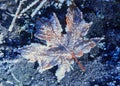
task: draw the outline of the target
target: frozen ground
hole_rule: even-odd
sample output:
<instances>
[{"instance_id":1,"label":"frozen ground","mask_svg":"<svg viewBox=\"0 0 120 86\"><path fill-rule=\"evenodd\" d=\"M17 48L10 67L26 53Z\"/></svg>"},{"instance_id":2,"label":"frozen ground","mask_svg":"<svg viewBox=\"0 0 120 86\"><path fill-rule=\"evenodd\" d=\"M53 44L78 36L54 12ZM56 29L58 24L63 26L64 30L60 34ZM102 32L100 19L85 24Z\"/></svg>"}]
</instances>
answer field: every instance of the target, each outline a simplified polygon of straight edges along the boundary
<instances>
[{"instance_id":1,"label":"frozen ground","mask_svg":"<svg viewBox=\"0 0 120 86\"><path fill-rule=\"evenodd\" d=\"M55 75L55 71L57 68L57 66L41 74L36 70L38 66L37 62L33 63L29 63L24 59L21 57L18 58L19 53L15 51L17 50L16 49L23 46L34 42L41 43L43 42L33 37L32 34L35 34L36 28L39 28L39 26L35 27L37 25L36 20L42 17L46 17L49 18L52 12L55 12L60 20L61 23L64 28L65 16L67 7L65 3L64 2L62 8L57 8L56 5L52 4L48 6L49 2L43 10L43 8L39 11L43 14L37 14L34 18L30 18L29 16L31 12L31 10L26 13L29 17L23 16L22 18L18 19L17 20L12 32L8 32L8 29L13 17L9 14L14 14L18 5L14 0L0 0L0 86L54 86L120 86L120 32L120 4L119 0L75 0L75 3L80 9L83 12L85 20L89 22L89 21L93 21L94 23L89 32L87 36L88 37L100 37L104 36L105 38L98 46L92 49L90 53L86 54L80 59L86 69L87 70L83 73L76 63L73 66L74 70L66 74L65 78L59 83L58 84ZM35 0L30 0L32 1L25 4L28 4ZM34 9L35 7L31 8Z\"/></svg>"}]
</instances>

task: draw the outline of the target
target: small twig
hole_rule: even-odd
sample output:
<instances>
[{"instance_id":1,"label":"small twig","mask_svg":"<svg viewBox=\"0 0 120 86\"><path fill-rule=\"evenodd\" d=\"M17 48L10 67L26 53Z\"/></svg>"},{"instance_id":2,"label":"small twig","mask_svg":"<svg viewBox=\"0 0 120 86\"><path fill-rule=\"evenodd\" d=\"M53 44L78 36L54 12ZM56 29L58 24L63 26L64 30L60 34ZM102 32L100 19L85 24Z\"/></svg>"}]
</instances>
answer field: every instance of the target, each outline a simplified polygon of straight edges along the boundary
<instances>
[{"instance_id":1,"label":"small twig","mask_svg":"<svg viewBox=\"0 0 120 86\"><path fill-rule=\"evenodd\" d=\"M20 12L19 18L21 15L22 17L22 14L29 10L29 9L39 2L41 0L36 0L33 2Z\"/></svg>"},{"instance_id":2,"label":"small twig","mask_svg":"<svg viewBox=\"0 0 120 86\"><path fill-rule=\"evenodd\" d=\"M24 9L20 12L21 7L24 1L27 1L25 0L21 0L18 7L13 19L9 27L8 31L12 32L10 31L12 31L15 24L16 19L20 17L21 15L22 17L22 14L29 10L29 9L39 2L39 0L35 0L35 1L31 3L33 4L31 4ZM31 15L31 17L34 17L37 12L38 12L41 7L42 9L43 4L44 5L47 0L42 0L38 7L35 9ZM13 16L12 14L11 16Z\"/></svg>"},{"instance_id":3,"label":"small twig","mask_svg":"<svg viewBox=\"0 0 120 86\"><path fill-rule=\"evenodd\" d=\"M14 85L15 84L11 81L6 81L6 83ZM1 85L0 84L0 86L1 86Z\"/></svg>"},{"instance_id":4,"label":"small twig","mask_svg":"<svg viewBox=\"0 0 120 86\"><path fill-rule=\"evenodd\" d=\"M46 1L47 3L47 0L42 0L41 2L34 11L31 15L31 17L34 17L37 12L42 8Z\"/></svg>"},{"instance_id":5,"label":"small twig","mask_svg":"<svg viewBox=\"0 0 120 86\"><path fill-rule=\"evenodd\" d=\"M15 81L17 81L19 84L20 82L15 76L12 72L11 74Z\"/></svg>"},{"instance_id":6,"label":"small twig","mask_svg":"<svg viewBox=\"0 0 120 86\"><path fill-rule=\"evenodd\" d=\"M9 60L4 59L3 61L0 61L0 63L5 63L6 62L12 64L13 63L17 63L21 61L21 59Z\"/></svg>"},{"instance_id":7,"label":"small twig","mask_svg":"<svg viewBox=\"0 0 120 86\"><path fill-rule=\"evenodd\" d=\"M12 21L10 26L9 27L8 31L12 32L10 31L12 31L15 24L15 22L17 18L20 11L22 5L24 1L27 1L25 0L21 0L18 7L14 17Z\"/></svg>"}]
</instances>

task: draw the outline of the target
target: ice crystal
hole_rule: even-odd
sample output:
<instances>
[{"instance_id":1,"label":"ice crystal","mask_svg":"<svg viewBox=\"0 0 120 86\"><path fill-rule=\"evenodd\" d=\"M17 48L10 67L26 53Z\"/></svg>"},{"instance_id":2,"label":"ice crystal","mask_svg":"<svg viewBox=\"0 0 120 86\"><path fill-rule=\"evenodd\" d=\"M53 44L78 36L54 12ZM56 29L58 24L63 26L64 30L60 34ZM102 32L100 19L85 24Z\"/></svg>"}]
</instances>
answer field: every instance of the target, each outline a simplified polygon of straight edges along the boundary
<instances>
[{"instance_id":1,"label":"ice crystal","mask_svg":"<svg viewBox=\"0 0 120 86\"><path fill-rule=\"evenodd\" d=\"M98 43L101 39L102 38L93 38L89 39L85 38L86 35L89 29L92 24L92 22L88 23L84 21L82 13L77 7L72 7L74 8L68 8L66 16L66 26L65 31L66 29L66 34L62 34L62 28L60 23L55 13L53 13L53 16L49 19L44 18L40 20L41 26L35 34L35 37L39 39L46 40L47 44L48 45L42 45L38 43L33 43L29 45L23 47L19 49L21 53L21 57L22 55L24 58L29 60L29 62L36 62L36 60L39 64L39 68L38 68L41 73L46 70L50 69L55 66L56 66L57 64L58 68L55 74L57 77L58 82L65 77L65 73L70 71L72 67L71 64L73 64L75 60L79 65L84 72L84 69L80 63L77 59L78 58L82 56L83 56L84 53L86 53L90 52L91 48L95 47L97 42Z\"/></svg>"}]
</instances>

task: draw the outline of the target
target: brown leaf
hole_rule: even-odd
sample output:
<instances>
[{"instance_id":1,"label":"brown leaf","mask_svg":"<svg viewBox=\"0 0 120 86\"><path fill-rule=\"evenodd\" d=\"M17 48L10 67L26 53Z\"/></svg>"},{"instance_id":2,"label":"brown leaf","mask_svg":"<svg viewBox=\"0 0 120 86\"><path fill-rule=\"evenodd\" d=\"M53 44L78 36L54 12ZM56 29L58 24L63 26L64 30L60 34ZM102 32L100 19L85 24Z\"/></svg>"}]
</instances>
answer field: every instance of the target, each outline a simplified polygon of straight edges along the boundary
<instances>
[{"instance_id":1,"label":"brown leaf","mask_svg":"<svg viewBox=\"0 0 120 86\"><path fill-rule=\"evenodd\" d=\"M76 8L68 8L66 16L66 22L67 24L65 30L66 28L66 34L62 34L61 36L62 29L61 25L55 13L53 13L53 17L50 19L42 19L41 22L41 27L35 34L35 38L36 36L39 40L40 39L46 40L47 44L47 46L44 46L37 43L32 43L31 45L25 46L20 49L21 55L25 58L29 60L29 62L33 62L38 61L39 65L39 71L42 72L51 68L57 65L58 65L58 69L55 74L57 77L58 83L65 75L65 73L70 71L72 67L70 65L74 63L74 59L77 62L83 71L85 70L81 63L77 60L77 58L83 56L84 53L86 53L90 52L91 48L95 47L97 42L98 43L101 39L102 38L93 38L89 39L85 38L85 36L87 33L89 29L92 24L92 22L88 23L87 24L83 18L82 12L78 9L80 8L74 7Z\"/></svg>"}]
</instances>

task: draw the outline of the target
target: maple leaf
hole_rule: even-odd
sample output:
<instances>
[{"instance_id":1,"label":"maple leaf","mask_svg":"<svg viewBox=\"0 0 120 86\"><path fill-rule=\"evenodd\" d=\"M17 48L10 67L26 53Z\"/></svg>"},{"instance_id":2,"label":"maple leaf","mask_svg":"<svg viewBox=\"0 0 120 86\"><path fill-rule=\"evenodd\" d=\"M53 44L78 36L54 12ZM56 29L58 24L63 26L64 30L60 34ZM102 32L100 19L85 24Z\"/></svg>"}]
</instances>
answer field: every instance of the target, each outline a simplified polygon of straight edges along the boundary
<instances>
[{"instance_id":1,"label":"maple leaf","mask_svg":"<svg viewBox=\"0 0 120 86\"><path fill-rule=\"evenodd\" d=\"M58 82L65 77L65 73L70 71L72 67L71 64L73 64L75 60L79 65L84 72L84 68L82 65L77 59L78 58L82 56L83 56L84 53L86 53L90 52L91 48L95 47L97 42L98 43L101 39L102 38L93 38L89 39L85 38L86 35L89 29L92 24L92 22L88 23L84 21L82 13L77 7L72 8L68 8L66 16L66 26L65 31L66 29L66 34L62 34L62 28L60 23L55 13L53 13L53 15L50 19L42 18L40 21L41 25L40 30L39 28L35 34L34 34L36 38L46 40L47 44L48 45L42 45L37 43L33 43L29 45L25 46L20 49L21 55L25 58L29 60L29 62L33 62L37 61L39 64L39 72L43 73L42 72L51 68L57 65L58 65L58 68L55 74L57 77Z\"/></svg>"}]
</instances>

